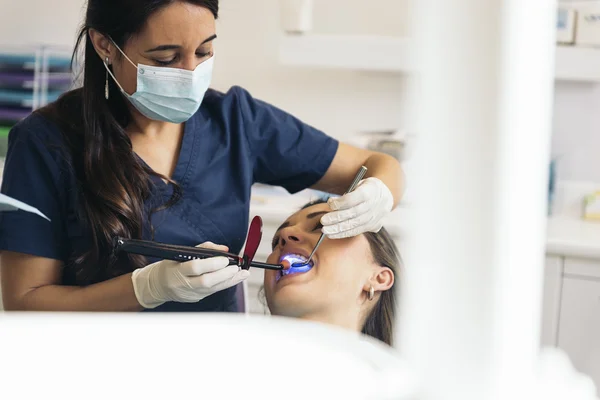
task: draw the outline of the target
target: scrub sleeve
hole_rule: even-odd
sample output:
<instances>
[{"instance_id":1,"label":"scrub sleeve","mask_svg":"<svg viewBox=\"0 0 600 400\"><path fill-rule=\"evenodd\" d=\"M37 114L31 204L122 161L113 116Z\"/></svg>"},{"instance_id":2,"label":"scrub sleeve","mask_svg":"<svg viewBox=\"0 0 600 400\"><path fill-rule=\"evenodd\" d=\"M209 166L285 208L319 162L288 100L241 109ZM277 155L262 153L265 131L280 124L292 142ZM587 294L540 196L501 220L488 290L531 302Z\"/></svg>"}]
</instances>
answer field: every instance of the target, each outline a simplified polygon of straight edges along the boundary
<instances>
[{"instance_id":1,"label":"scrub sleeve","mask_svg":"<svg viewBox=\"0 0 600 400\"><path fill-rule=\"evenodd\" d=\"M296 193L313 185L324 176L332 162L339 145L338 141L309 125L302 122L293 116L267 103L252 98L249 93L240 88L236 88L240 93L240 107L245 123L249 145L254 161L254 181L275 186L281 186L291 193Z\"/></svg>"},{"instance_id":2,"label":"scrub sleeve","mask_svg":"<svg viewBox=\"0 0 600 400\"><path fill-rule=\"evenodd\" d=\"M66 256L64 229L66 200L64 194L64 186L61 180L61 167L57 160L61 158L57 151L52 149L57 148L48 135L29 130L30 121L23 121L13 127L9 134L8 147L1 187L1 192L7 195L39 209L45 215L49 218L50 222L34 214L21 211L4 212L0 213L0 251L5 250L41 257L59 260L64 260Z\"/></svg>"}]
</instances>

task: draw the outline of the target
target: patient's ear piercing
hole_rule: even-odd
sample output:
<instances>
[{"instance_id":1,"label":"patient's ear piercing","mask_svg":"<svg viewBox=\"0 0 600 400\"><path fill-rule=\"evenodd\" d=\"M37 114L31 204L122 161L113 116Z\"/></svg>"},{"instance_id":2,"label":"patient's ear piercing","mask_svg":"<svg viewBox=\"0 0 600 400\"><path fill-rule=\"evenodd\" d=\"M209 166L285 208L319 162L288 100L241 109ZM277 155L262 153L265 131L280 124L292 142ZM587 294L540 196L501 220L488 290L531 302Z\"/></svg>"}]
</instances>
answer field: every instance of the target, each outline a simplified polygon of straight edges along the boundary
<instances>
[{"instance_id":1,"label":"patient's ear piercing","mask_svg":"<svg viewBox=\"0 0 600 400\"><path fill-rule=\"evenodd\" d=\"M371 284L370 290L369 288L368 300L371 301L374 299L374 288Z\"/></svg>"}]
</instances>

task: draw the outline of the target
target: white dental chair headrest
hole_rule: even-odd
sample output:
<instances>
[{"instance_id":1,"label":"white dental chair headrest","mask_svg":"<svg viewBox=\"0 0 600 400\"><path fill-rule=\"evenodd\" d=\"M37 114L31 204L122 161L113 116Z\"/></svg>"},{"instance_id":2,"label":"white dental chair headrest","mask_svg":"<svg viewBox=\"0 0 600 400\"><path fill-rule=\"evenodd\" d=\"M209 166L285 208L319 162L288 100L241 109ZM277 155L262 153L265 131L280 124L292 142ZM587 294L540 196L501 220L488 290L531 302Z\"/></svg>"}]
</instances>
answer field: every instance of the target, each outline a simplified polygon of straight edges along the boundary
<instances>
[{"instance_id":1,"label":"white dental chair headrest","mask_svg":"<svg viewBox=\"0 0 600 400\"><path fill-rule=\"evenodd\" d=\"M29 398L91 399L95 398L183 400L188 399L230 398L267 399L271 398L336 399L408 399L414 393L415 384L405 364L395 350L370 338L333 327L284 318L212 313L182 314L5 314L0 317L0 358L12 377L2 388L6 393L27 391Z\"/></svg>"}]
</instances>

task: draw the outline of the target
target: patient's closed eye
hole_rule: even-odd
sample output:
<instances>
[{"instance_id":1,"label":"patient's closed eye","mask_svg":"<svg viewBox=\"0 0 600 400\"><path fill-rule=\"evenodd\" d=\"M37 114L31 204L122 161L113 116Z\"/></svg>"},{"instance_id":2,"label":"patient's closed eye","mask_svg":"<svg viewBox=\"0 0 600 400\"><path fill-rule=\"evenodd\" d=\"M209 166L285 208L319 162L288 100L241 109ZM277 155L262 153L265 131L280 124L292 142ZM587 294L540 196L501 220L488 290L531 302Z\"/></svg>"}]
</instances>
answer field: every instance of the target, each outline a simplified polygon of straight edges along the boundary
<instances>
[{"instance_id":1,"label":"patient's closed eye","mask_svg":"<svg viewBox=\"0 0 600 400\"><path fill-rule=\"evenodd\" d=\"M271 244L272 246L272 251L279 243L279 235L275 235ZM320 231L323 227L323 226L319 220L316 225L312 230L311 232L315 232ZM287 221L279 227L277 231L278 232L282 229L287 227L290 226L290 223L291 222ZM319 215L324 214L324 212L320 212L318 213L314 213L308 216L313 218Z\"/></svg>"}]
</instances>

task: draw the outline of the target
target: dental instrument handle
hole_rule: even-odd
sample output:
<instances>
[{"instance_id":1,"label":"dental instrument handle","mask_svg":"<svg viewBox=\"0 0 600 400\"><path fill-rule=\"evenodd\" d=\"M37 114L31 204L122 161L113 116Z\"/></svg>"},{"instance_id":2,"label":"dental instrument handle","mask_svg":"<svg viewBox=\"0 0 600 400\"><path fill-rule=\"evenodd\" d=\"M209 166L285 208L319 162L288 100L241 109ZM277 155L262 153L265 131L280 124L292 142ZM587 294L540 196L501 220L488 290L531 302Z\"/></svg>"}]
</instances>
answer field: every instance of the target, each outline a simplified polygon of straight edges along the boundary
<instances>
[{"instance_id":1,"label":"dental instrument handle","mask_svg":"<svg viewBox=\"0 0 600 400\"><path fill-rule=\"evenodd\" d=\"M194 247L171 245L149 241L132 239L128 239L116 237L113 242L115 252L123 251L127 253L140 255L162 259L166 259L181 262L189 261L189 260L223 256L229 259L229 265L240 265L241 261L240 257L234 254L217 250Z\"/></svg>"},{"instance_id":2,"label":"dental instrument handle","mask_svg":"<svg viewBox=\"0 0 600 400\"><path fill-rule=\"evenodd\" d=\"M344 194L344 195L349 193L353 191L364 176L365 175L367 171L367 167L363 166L362 165L348 189ZM326 234L322 233L318 241L310 255L308 259L304 264L308 264L310 262L316 251L324 239Z\"/></svg>"},{"instance_id":3,"label":"dental instrument handle","mask_svg":"<svg viewBox=\"0 0 600 400\"><path fill-rule=\"evenodd\" d=\"M135 254L162 259L167 259L173 261L183 262L203 258L223 256L229 258L229 265L235 265L242 266L243 260L235 254L216 250L194 247L171 245L143 240L127 239L116 236L113 240L114 252L123 251L131 254ZM283 270L284 266L253 261L249 263L251 267L273 270Z\"/></svg>"},{"instance_id":4,"label":"dental instrument handle","mask_svg":"<svg viewBox=\"0 0 600 400\"><path fill-rule=\"evenodd\" d=\"M309 257L305 263L301 263L304 265L308 264L311 260L316 251L317 250L324 239L325 238L325 234L323 233L322 232L319 238L319 239Z\"/></svg>"},{"instance_id":5,"label":"dental instrument handle","mask_svg":"<svg viewBox=\"0 0 600 400\"><path fill-rule=\"evenodd\" d=\"M349 193L353 191L362 179L366 173L367 171L367 167L363 166L362 165L350 186L346 192L345 191L344 195Z\"/></svg>"},{"instance_id":6,"label":"dental instrument handle","mask_svg":"<svg viewBox=\"0 0 600 400\"><path fill-rule=\"evenodd\" d=\"M253 261L250 263L250 267L260 268L270 270L282 270L284 269L283 265L279 265L264 263Z\"/></svg>"}]
</instances>

